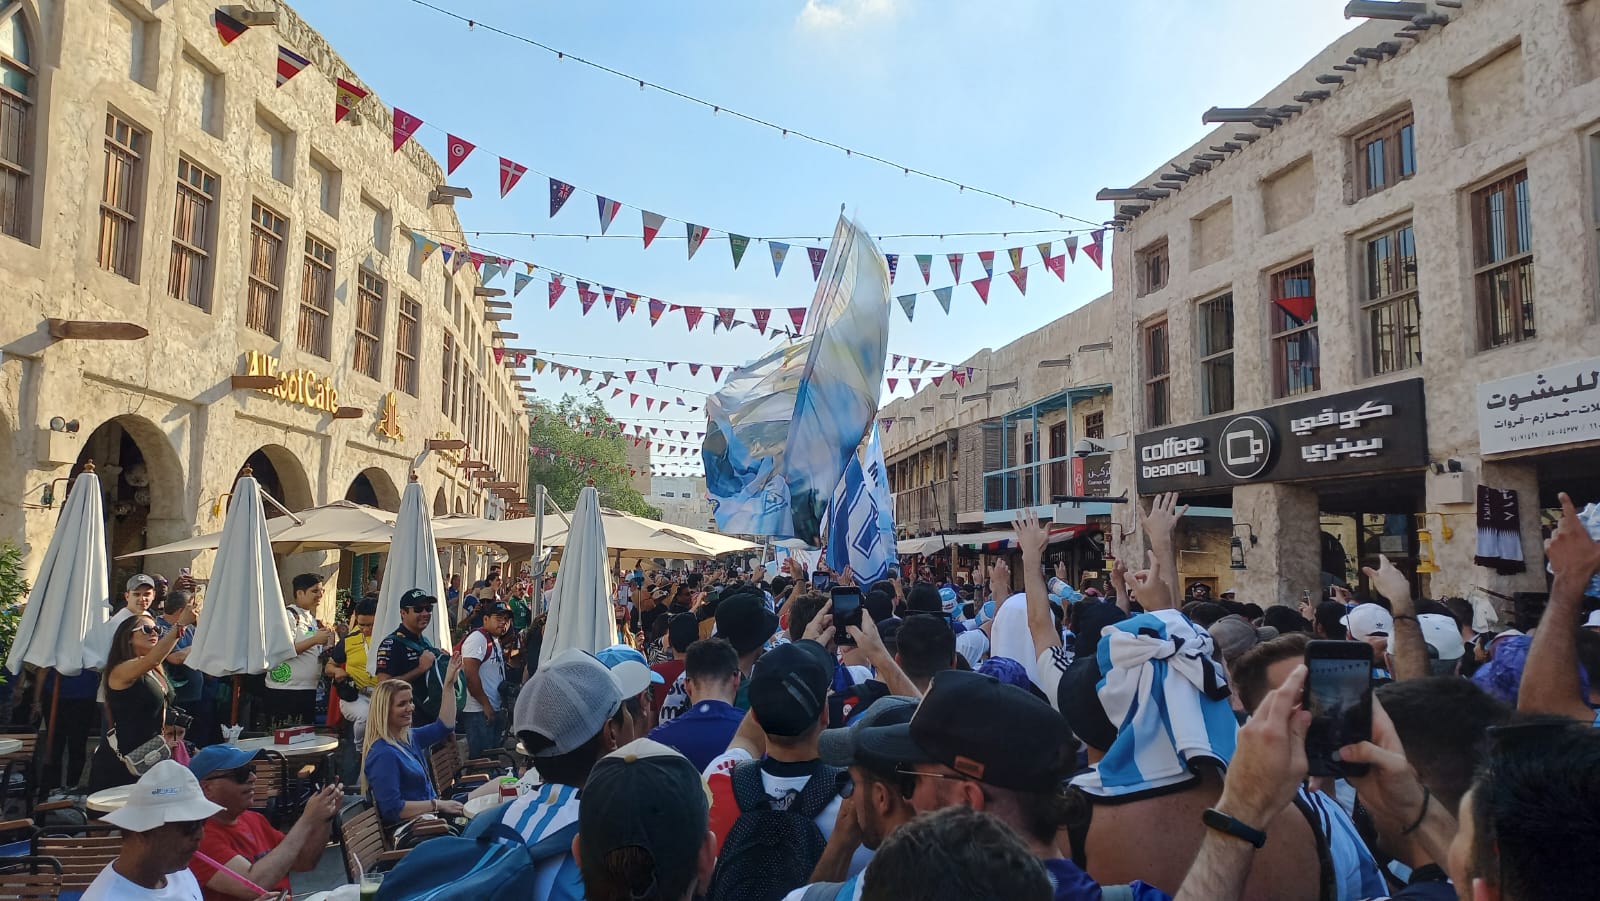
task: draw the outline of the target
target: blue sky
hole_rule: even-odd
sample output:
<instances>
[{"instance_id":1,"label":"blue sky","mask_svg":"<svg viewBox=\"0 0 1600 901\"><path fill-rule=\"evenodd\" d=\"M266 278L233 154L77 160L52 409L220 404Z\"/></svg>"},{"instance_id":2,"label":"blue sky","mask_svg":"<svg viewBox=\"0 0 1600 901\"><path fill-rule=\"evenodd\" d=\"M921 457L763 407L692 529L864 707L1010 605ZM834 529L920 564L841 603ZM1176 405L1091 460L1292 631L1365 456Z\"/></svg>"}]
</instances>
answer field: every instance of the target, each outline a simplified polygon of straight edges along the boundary
<instances>
[{"instance_id":1,"label":"blue sky","mask_svg":"<svg viewBox=\"0 0 1600 901\"><path fill-rule=\"evenodd\" d=\"M1205 133L1199 114L1211 105L1242 105L1256 99L1349 27L1339 0L1285 4L1271 0L1131 0L1095 4L1046 0L767 0L739 3L513 2L509 0L429 0L445 8L698 97L861 150L1086 219L1109 219L1112 205L1092 200L1098 188L1132 184ZM457 205L466 230L598 234L595 199L580 192L551 220L546 181L531 173L503 200L498 197L496 156L501 155L635 207L745 235L829 235L842 203L874 234L1083 228L1080 224L919 178L738 121L453 20L407 0L306 0L296 7L386 103L474 142L479 148L452 179L477 195ZM641 248L639 212L625 207L610 230L636 239L481 237L471 245L682 305L784 308L809 304L814 286L804 244L796 240L780 277L774 277L766 244L753 243L736 272L725 240L711 239L688 261L680 221L669 221L650 250ZM948 317L928 293L920 296L914 323L893 310L890 353L955 362L981 348L999 346L1110 290L1110 278L1083 260L1068 266L1065 284L1036 266L1022 298L1005 276L1007 247L1025 246L1024 264L1038 261L1033 245L1056 235L894 239L880 245L903 256L894 294L952 284L944 253L967 252L962 281L979 271L976 251L997 250L995 286L985 307L970 287L958 287ZM652 363L581 359L560 353L734 364L746 362L772 344L749 329L712 333L707 322L689 334L677 312L652 329L643 315L619 323L603 306L581 318L573 288L549 311L541 283L519 296L511 329L551 358L594 369L645 369ZM704 426L698 413L648 414L607 393L607 405L618 418L648 424L651 415ZM711 378L661 368L660 383L711 392ZM932 284L925 288L910 255L935 253ZM442 160L445 133L424 127L416 138ZM547 374L533 384L552 399L574 387ZM662 388L647 391L696 403L704 395Z\"/></svg>"}]
</instances>

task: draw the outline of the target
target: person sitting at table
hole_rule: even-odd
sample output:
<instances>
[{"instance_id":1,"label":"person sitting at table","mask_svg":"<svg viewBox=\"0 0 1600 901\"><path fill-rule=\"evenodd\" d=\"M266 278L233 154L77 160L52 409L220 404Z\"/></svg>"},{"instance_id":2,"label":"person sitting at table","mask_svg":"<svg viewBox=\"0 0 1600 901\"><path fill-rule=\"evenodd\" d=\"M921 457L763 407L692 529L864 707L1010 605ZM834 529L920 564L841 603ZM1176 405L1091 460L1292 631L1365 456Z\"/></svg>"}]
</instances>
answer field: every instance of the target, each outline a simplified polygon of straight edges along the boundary
<instances>
[{"instance_id":1,"label":"person sitting at table","mask_svg":"<svg viewBox=\"0 0 1600 901\"><path fill-rule=\"evenodd\" d=\"M277 831L261 813L249 809L254 799L256 776L255 758L258 752L229 745L212 745L198 752L188 765L208 800L220 808L208 821L196 855L188 866L202 887L205 901L260 898L258 887L269 887L276 892L290 889L289 872L308 872L316 867L329 841L333 819L343 800L343 786L336 784L323 787L309 797L300 816L287 834Z\"/></svg>"},{"instance_id":2,"label":"person sitting at table","mask_svg":"<svg viewBox=\"0 0 1600 901\"><path fill-rule=\"evenodd\" d=\"M202 840L207 820L222 809L206 799L194 775L180 764L170 760L157 763L131 788L126 805L104 816L104 821L122 830L122 844L118 857L104 867L82 895L83 901L132 901L138 899L161 901L202 901L201 887L186 866Z\"/></svg>"},{"instance_id":3,"label":"person sitting at table","mask_svg":"<svg viewBox=\"0 0 1600 901\"><path fill-rule=\"evenodd\" d=\"M412 727L415 708L412 685L399 679L387 679L379 683L371 699L362 764L361 787L372 799L383 822L391 827L425 814L463 815L464 806L459 801L439 798L430 776L429 749L441 740L453 739L456 717L456 694L453 689L445 692L437 720L424 726ZM458 656L452 658L446 673L445 684L453 687L461 664Z\"/></svg>"},{"instance_id":4,"label":"person sitting at table","mask_svg":"<svg viewBox=\"0 0 1600 901\"><path fill-rule=\"evenodd\" d=\"M371 696L379 679L368 672L368 655L374 650L373 635L378 598L365 597L355 605L352 617L353 628L345 638L334 647L323 671L331 678L332 696L329 703L338 702L340 715L350 724L351 738L341 742L340 766L346 780L353 783L358 777L359 755L363 746Z\"/></svg>"},{"instance_id":5,"label":"person sitting at table","mask_svg":"<svg viewBox=\"0 0 1600 901\"><path fill-rule=\"evenodd\" d=\"M153 739L182 740L184 729L173 726L167 736L168 713L174 692L160 665L176 646L183 629L174 627L162 637L152 615L141 613L125 618L114 633L102 677L106 708L109 715L107 740L98 745L90 762L90 793L134 782L137 777L123 758L137 752ZM172 622L180 628L196 623L196 610L191 606L172 614Z\"/></svg>"}]
</instances>

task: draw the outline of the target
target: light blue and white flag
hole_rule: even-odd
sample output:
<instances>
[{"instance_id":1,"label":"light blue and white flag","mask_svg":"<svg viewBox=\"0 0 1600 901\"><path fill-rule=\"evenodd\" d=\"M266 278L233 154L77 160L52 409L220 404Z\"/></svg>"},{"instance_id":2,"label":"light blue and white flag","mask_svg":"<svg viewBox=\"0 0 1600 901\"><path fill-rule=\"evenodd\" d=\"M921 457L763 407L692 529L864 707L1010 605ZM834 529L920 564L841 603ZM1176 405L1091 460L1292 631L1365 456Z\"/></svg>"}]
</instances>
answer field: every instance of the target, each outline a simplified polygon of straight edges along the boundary
<instances>
[{"instance_id":1,"label":"light blue and white flag","mask_svg":"<svg viewBox=\"0 0 1600 901\"><path fill-rule=\"evenodd\" d=\"M837 573L849 566L855 579L864 586L888 577L889 567L895 560L895 542L892 505L879 433L875 425L863 449L851 461L835 493L828 514L827 559L830 570Z\"/></svg>"}]
</instances>

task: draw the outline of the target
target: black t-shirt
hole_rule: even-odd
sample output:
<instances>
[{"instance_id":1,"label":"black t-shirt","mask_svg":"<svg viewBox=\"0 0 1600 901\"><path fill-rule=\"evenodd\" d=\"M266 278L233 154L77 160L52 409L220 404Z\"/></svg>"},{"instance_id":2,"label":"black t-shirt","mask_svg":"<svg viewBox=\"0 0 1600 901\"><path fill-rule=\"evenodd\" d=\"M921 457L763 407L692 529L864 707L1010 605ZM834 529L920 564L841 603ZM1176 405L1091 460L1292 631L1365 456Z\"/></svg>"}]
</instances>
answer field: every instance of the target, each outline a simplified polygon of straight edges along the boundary
<instances>
[{"instance_id":1,"label":"black t-shirt","mask_svg":"<svg viewBox=\"0 0 1600 901\"><path fill-rule=\"evenodd\" d=\"M402 626L388 636L379 644L377 653L376 674L396 678L413 671L418 667L422 651L423 639Z\"/></svg>"}]
</instances>

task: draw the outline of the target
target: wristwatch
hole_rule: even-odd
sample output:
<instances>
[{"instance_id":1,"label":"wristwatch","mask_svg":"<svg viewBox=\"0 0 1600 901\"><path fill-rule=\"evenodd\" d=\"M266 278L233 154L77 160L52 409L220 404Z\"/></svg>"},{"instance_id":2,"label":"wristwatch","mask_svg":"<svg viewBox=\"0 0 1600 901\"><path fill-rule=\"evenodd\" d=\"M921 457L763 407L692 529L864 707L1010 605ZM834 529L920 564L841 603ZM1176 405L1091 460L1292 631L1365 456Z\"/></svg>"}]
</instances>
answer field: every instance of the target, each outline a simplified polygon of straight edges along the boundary
<instances>
[{"instance_id":1,"label":"wristwatch","mask_svg":"<svg viewBox=\"0 0 1600 901\"><path fill-rule=\"evenodd\" d=\"M1208 827L1220 831L1249 843L1258 849L1263 847L1267 837L1264 831L1246 824L1234 817L1214 808L1207 808L1202 815L1202 822Z\"/></svg>"}]
</instances>

